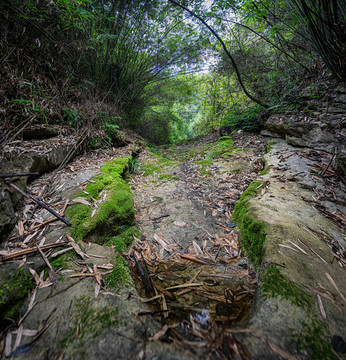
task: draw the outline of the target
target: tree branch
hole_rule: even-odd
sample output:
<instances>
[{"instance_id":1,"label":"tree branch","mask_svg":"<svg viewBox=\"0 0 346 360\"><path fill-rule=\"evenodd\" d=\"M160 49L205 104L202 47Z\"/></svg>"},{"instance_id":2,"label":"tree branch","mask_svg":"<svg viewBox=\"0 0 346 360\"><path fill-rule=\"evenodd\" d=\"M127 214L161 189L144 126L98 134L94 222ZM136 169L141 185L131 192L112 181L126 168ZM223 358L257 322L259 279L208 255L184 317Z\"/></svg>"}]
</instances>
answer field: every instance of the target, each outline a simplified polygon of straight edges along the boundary
<instances>
[{"instance_id":1,"label":"tree branch","mask_svg":"<svg viewBox=\"0 0 346 360\"><path fill-rule=\"evenodd\" d=\"M221 44L225 52L231 61L236 73L239 84L246 95L249 98L256 103L264 107L268 109L269 105L264 103L250 94L245 87L244 82L243 84L242 78L237 65L234 59L231 54L228 50L225 44L218 34L198 15L193 12L184 6L180 4L173 0L167 0L170 2L184 10L188 12L194 17L198 19L216 38Z\"/></svg>"}]
</instances>

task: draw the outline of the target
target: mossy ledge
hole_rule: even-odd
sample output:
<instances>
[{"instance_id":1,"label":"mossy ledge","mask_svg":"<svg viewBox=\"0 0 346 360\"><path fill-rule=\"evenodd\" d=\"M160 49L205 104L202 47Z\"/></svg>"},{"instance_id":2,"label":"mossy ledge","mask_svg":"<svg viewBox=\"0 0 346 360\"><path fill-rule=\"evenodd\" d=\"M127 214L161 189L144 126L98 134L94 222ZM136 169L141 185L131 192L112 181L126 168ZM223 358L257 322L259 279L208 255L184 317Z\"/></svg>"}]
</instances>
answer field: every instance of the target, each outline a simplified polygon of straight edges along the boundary
<instances>
[{"instance_id":1,"label":"mossy ledge","mask_svg":"<svg viewBox=\"0 0 346 360\"><path fill-rule=\"evenodd\" d=\"M77 195L76 198L81 197L85 198L91 205L90 206L84 203L76 203L67 209L67 215L72 223L71 234L76 240L81 240L87 238L92 242L103 244L106 240L106 236L116 236L134 224L134 210L132 193L127 180L129 176L129 161L133 158L130 156L115 159L109 162L101 168L101 173L92 178L85 190Z\"/></svg>"},{"instance_id":2,"label":"mossy ledge","mask_svg":"<svg viewBox=\"0 0 346 360\"><path fill-rule=\"evenodd\" d=\"M0 285L0 330L6 326L6 318L14 319L18 314L24 302L28 296L29 291L35 287L35 283L32 276L26 268L21 268L15 272L11 279L5 282Z\"/></svg>"},{"instance_id":3,"label":"mossy ledge","mask_svg":"<svg viewBox=\"0 0 346 360\"><path fill-rule=\"evenodd\" d=\"M254 219L249 208L249 200L257 194L260 190L262 182L252 182L249 186L243 193L241 197L236 204L233 217L239 228L241 235L241 244L243 249L253 264L257 267L259 267L262 261L263 255L263 247L266 236L266 224Z\"/></svg>"}]
</instances>

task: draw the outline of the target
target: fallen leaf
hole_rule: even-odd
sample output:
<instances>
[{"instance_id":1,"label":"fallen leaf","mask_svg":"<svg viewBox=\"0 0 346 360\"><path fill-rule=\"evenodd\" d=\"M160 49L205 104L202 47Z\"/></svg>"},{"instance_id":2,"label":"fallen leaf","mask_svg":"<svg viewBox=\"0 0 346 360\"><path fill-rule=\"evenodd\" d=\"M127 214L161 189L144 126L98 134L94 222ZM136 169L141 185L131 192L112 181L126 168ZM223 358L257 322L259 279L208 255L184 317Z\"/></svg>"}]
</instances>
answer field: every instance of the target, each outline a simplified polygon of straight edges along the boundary
<instances>
[{"instance_id":1,"label":"fallen leaf","mask_svg":"<svg viewBox=\"0 0 346 360\"><path fill-rule=\"evenodd\" d=\"M82 197L78 197L72 200L72 201L77 203L81 203L89 206L92 207L92 205L86 198Z\"/></svg>"},{"instance_id":2,"label":"fallen leaf","mask_svg":"<svg viewBox=\"0 0 346 360\"><path fill-rule=\"evenodd\" d=\"M165 335L168 329L174 328L180 325L179 324L178 322L171 325L164 325L156 334L151 337L149 337L149 341L156 341L158 340Z\"/></svg>"},{"instance_id":3,"label":"fallen leaf","mask_svg":"<svg viewBox=\"0 0 346 360\"><path fill-rule=\"evenodd\" d=\"M182 227L186 227L189 225L183 221L177 220L175 222L174 220L174 224L177 226Z\"/></svg>"}]
</instances>

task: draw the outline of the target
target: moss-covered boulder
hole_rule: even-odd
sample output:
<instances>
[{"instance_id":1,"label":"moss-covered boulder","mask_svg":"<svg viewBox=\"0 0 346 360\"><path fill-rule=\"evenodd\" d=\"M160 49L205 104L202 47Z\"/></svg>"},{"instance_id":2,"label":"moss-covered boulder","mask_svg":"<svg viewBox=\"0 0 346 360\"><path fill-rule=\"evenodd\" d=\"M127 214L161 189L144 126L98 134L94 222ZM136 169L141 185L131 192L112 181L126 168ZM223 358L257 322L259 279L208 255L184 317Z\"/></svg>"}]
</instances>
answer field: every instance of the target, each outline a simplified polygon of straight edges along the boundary
<instances>
[{"instance_id":1,"label":"moss-covered boulder","mask_svg":"<svg viewBox=\"0 0 346 360\"><path fill-rule=\"evenodd\" d=\"M103 243L110 236L115 236L134 224L134 210L132 193L127 180L129 176L128 164L131 159L131 156L123 158L118 158L109 162L101 168L101 173L93 178L84 191L78 194L75 199L78 202L72 206L67 210L67 214L70 219L72 225L71 232L72 236L77 240L87 239L92 242Z\"/></svg>"}]
</instances>

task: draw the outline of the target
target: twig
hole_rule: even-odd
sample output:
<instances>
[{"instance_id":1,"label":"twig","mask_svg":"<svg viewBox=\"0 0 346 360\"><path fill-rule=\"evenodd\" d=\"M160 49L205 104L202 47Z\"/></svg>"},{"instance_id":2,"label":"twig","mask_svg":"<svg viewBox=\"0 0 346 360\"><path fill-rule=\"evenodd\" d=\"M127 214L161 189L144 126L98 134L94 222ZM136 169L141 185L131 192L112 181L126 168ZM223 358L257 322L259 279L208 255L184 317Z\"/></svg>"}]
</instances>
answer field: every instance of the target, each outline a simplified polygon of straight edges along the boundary
<instances>
[{"instance_id":1,"label":"twig","mask_svg":"<svg viewBox=\"0 0 346 360\"><path fill-rule=\"evenodd\" d=\"M49 269L49 278L52 283L57 291L58 288L58 282L56 274L53 267L52 266L43 252L37 244L36 246L37 248L45 262Z\"/></svg>"},{"instance_id":2,"label":"twig","mask_svg":"<svg viewBox=\"0 0 346 360\"><path fill-rule=\"evenodd\" d=\"M302 240L298 238L299 241L304 245L319 258L320 258L320 260L324 262L326 264L328 263L314 250L310 247L304 242Z\"/></svg>"},{"instance_id":3,"label":"twig","mask_svg":"<svg viewBox=\"0 0 346 360\"><path fill-rule=\"evenodd\" d=\"M335 151L332 157L326 167L321 174L321 176L324 176L331 164L336 154Z\"/></svg>"},{"instance_id":4,"label":"twig","mask_svg":"<svg viewBox=\"0 0 346 360\"><path fill-rule=\"evenodd\" d=\"M20 250L13 253L11 253L0 258L0 264L4 262L21 256L30 254L34 253L38 251L37 248L30 248L28 249ZM41 250L46 250L52 248L63 246L65 246L69 244L68 242L59 242L61 243L56 243L43 245L39 248L41 248Z\"/></svg>"},{"instance_id":5,"label":"twig","mask_svg":"<svg viewBox=\"0 0 346 360\"><path fill-rule=\"evenodd\" d=\"M12 177L16 177L21 176L19 177L30 176L39 175L38 171L33 173L21 173L5 174L0 174L0 179L8 178Z\"/></svg>"},{"instance_id":6,"label":"twig","mask_svg":"<svg viewBox=\"0 0 346 360\"><path fill-rule=\"evenodd\" d=\"M337 286L333 279L330 275L329 273L325 273L326 276L332 285L338 293L345 303L346 303L346 299Z\"/></svg>"},{"instance_id":7,"label":"twig","mask_svg":"<svg viewBox=\"0 0 346 360\"><path fill-rule=\"evenodd\" d=\"M294 152L284 157L281 157L280 162L296 154L296 152Z\"/></svg>"},{"instance_id":8,"label":"twig","mask_svg":"<svg viewBox=\"0 0 346 360\"><path fill-rule=\"evenodd\" d=\"M5 180L5 183L13 188L20 193L25 197L33 200L38 204L44 208L55 216L60 220L66 224L68 226L72 226L70 225L72 224L62 217L57 213L42 202L31 195L26 193L18 187L9 181Z\"/></svg>"},{"instance_id":9,"label":"twig","mask_svg":"<svg viewBox=\"0 0 346 360\"><path fill-rule=\"evenodd\" d=\"M145 288L147 296L150 296L151 291L149 283L147 278L139 261L134 251L133 251L131 255L134 259L139 272Z\"/></svg>"}]
</instances>

